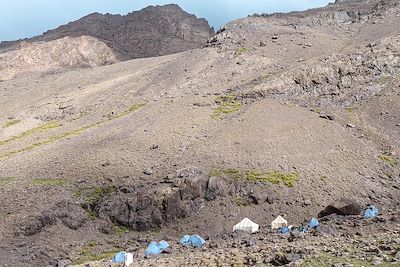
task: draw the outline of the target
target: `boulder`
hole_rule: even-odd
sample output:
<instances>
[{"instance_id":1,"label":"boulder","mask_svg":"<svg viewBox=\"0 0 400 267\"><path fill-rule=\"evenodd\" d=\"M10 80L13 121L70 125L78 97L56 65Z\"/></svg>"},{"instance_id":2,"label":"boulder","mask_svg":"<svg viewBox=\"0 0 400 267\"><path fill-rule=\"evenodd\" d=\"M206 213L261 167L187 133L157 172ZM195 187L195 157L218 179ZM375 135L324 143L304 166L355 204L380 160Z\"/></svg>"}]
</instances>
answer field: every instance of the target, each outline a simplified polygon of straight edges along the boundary
<instances>
[{"instance_id":1,"label":"boulder","mask_svg":"<svg viewBox=\"0 0 400 267\"><path fill-rule=\"evenodd\" d=\"M286 265L292 262L295 262L301 259L301 255L297 254L290 253L286 255L277 254L273 259L268 262L275 266L281 266Z\"/></svg>"},{"instance_id":2,"label":"boulder","mask_svg":"<svg viewBox=\"0 0 400 267\"><path fill-rule=\"evenodd\" d=\"M267 196L265 192L259 189L255 188L250 191L248 195L249 195L249 197L255 205L256 204L260 204L266 201L267 200Z\"/></svg>"},{"instance_id":3,"label":"boulder","mask_svg":"<svg viewBox=\"0 0 400 267\"><path fill-rule=\"evenodd\" d=\"M217 198L218 197L222 197L226 196L228 191L228 187L223 179L218 177L211 177L208 181L207 186L207 190L205 198L208 200L213 200Z\"/></svg>"},{"instance_id":4,"label":"boulder","mask_svg":"<svg viewBox=\"0 0 400 267\"><path fill-rule=\"evenodd\" d=\"M359 204L354 200L347 199L343 199L334 202L329 205L317 215L319 218L327 216L332 214L343 215L357 215L361 213L362 211L362 206Z\"/></svg>"},{"instance_id":5,"label":"boulder","mask_svg":"<svg viewBox=\"0 0 400 267\"><path fill-rule=\"evenodd\" d=\"M274 191L268 190L267 193L267 200L266 198L267 203L272 204L275 202L276 198L276 193Z\"/></svg>"},{"instance_id":6,"label":"boulder","mask_svg":"<svg viewBox=\"0 0 400 267\"><path fill-rule=\"evenodd\" d=\"M55 225L60 222L65 226L72 230L76 230L80 228L84 225L87 220L87 216L84 210L78 205L73 204L66 201L58 203L50 209L42 211L39 215L30 218L22 224L21 229L25 236L30 236L35 235L39 233L46 227Z\"/></svg>"},{"instance_id":7,"label":"boulder","mask_svg":"<svg viewBox=\"0 0 400 267\"><path fill-rule=\"evenodd\" d=\"M177 177L184 178L189 178L198 177L202 175L202 171L197 167L193 166L188 166L190 167L183 168L178 170L177 173Z\"/></svg>"}]
</instances>

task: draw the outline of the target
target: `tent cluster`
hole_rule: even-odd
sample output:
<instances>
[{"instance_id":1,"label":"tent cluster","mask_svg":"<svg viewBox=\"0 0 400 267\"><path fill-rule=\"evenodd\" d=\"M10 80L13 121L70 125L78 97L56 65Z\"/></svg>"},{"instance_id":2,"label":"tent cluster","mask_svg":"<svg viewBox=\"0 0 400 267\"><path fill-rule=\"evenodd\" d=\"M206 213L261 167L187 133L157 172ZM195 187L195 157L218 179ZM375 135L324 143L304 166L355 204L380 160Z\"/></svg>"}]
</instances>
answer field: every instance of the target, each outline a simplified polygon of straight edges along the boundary
<instances>
[{"instance_id":1,"label":"tent cluster","mask_svg":"<svg viewBox=\"0 0 400 267\"><path fill-rule=\"evenodd\" d=\"M308 224L307 226L295 227L291 225L289 226L282 226L278 228L278 232L282 234L293 233L298 233L303 234L308 232L313 229L317 229L319 225L319 221L315 218L312 218Z\"/></svg>"},{"instance_id":2,"label":"tent cluster","mask_svg":"<svg viewBox=\"0 0 400 267\"><path fill-rule=\"evenodd\" d=\"M245 218L233 227L233 231L241 231L250 233L254 233L258 231L259 229L259 225L247 218ZM282 216L278 216L276 219L271 222L271 228L274 229L286 229L288 224L287 220L285 220Z\"/></svg>"},{"instance_id":3,"label":"tent cluster","mask_svg":"<svg viewBox=\"0 0 400 267\"><path fill-rule=\"evenodd\" d=\"M271 228L282 234L293 233L298 233L303 234L319 227L320 223L315 217L311 219L306 226L295 227L292 225L288 226L288 222L281 216L279 216L271 222ZM159 242L151 242L145 251L145 256L156 255L166 252L170 252L171 248L167 241L163 240ZM233 231L243 231L252 234L259 231L259 225L248 218L245 218L241 221L233 226ZM196 234L197 235L185 235L180 239L179 243L184 246L191 246L197 248L204 246L206 242L202 237ZM124 263L124 267L129 267L133 262L133 254L122 251L117 253L112 260L113 263ZM378 210L375 206L369 205L364 212L364 219L375 218L379 214Z\"/></svg>"},{"instance_id":4,"label":"tent cluster","mask_svg":"<svg viewBox=\"0 0 400 267\"><path fill-rule=\"evenodd\" d=\"M145 251L145 256L156 255L163 253L168 253L172 250L171 249L170 245L165 241L163 240L159 242L152 242L150 243ZM199 248L205 245L205 240L200 236L196 234L197 235L186 235L181 238L179 242L182 245L187 246L191 246L197 248Z\"/></svg>"},{"instance_id":5,"label":"tent cluster","mask_svg":"<svg viewBox=\"0 0 400 267\"><path fill-rule=\"evenodd\" d=\"M145 257L154 255L158 255L162 253L171 253L171 247L167 241L163 240L159 242L151 242L146 249L144 253ZM180 239L179 244L187 246L185 245L191 246L197 248L204 246L206 242L201 236L197 235L185 235ZM126 251L122 251L115 254L111 261L113 263L123 263L125 267L129 267L133 262L133 254L124 252Z\"/></svg>"},{"instance_id":6,"label":"tent cluster","mask_svg":"<svg viewBox=\"0 0 400 267\"><path fill-rule=\"evenodd\" d=\"M233 227L233 231L241 231L250 233L254 233L258 231L259 229L259 225L247 218L245 218ZM271 222L271 228L274 229L279 229L283 227L287 227L288 222L281 216L278 216L276 219Z\"/></svg>"}]
</instances>

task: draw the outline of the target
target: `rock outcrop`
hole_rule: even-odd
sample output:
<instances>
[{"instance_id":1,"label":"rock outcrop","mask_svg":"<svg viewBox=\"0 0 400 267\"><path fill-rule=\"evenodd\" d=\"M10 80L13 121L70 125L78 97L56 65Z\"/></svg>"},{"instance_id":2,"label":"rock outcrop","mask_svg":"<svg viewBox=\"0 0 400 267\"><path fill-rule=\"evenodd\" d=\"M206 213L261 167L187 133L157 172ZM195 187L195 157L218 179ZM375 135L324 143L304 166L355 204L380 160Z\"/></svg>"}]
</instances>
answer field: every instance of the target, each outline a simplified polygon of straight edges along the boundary
<instances>
[{"instance_id":1,"label":"rock outcrop","mask_svg":"<svg viewBox=\"0 0 400 267\"><path fill-rule=\"evenodd\" d=\"M5 80L22 73L41 71L49 71L61 68L92 67L111 64L117 62L116 57L111 48L104 43L95 38L86 36L80 37L65 37L54 41L41 43L22 42L18 47L18 49L7 52L0 55L0 80Z\"/></svg>"},{"instance_id":2,"label":"rock outcrop","mask_svg":"<svg viewBox=\"0 0 400 267\"><path fill-rule=\"evenodd\" d=\"M122 188L112 195L106 196L100 200L91 207L98 216L115 224L139 231L159 228L178 219L188 217L196 213L203 207L206 200L212 200L218 197L226 196L227 192L227 186L223 180L216 177L208 178L204 176L177 178L172 185L147 186L140 188Z\"/></svg>"},{"instance_id":3,"label":"rock outcrop","mask_svg":"<svg viewBox=\"0 0 400 267\"><path fill-rule=\"evenodd\" d=\"M332 106L348 106L358 101L368 99L379 94L383 89L386 83L390 81L392 76L396 75L400 69L400 35L397 34L384 39L379 44L371 43L365 47L358 49L346 54L337 54L331 55L317 61L311 61L262 82L243 97L248 98L260 98L291 99L303 106L319 106L323 107Z\"/></svg>"}]
</instances>

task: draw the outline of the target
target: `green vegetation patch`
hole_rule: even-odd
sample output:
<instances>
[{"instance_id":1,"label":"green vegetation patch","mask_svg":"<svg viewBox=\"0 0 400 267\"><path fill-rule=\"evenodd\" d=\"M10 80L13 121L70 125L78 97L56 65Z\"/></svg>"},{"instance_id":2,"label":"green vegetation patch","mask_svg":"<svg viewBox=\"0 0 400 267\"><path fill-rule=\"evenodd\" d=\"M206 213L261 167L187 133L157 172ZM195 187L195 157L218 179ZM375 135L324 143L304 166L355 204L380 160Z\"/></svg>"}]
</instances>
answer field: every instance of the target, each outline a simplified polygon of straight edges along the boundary
<instances>
[{"instance_id":1,"label":"green vegetation patch","mask_svg":"<svg viewBox=\"0 0 400 267\"><path fill-rule=\"evenodd\" d=\"M65 180L59 179L43 178L39 178L37 179L33 179L32 182L34 185L45 186L64 186L68 184L69 183Z\"/></svg>"},{"instance_id":2,"label":"green vegetation patch","mask_svg":"<svg viewBox=\"0 0 400 267\"><path fill-rule=\"evenodd\" d=\"M32 150L36 148L56 142L72 136L77 136L81 134L89 129L99 126L115 119L120 118L138 110L146 104L135 104L129 108L125 111L121 113L111 117L80 128L76 129L63 133L53 136L47 139L33 144L23 148L6 153L0 156L0 159L10 157L17 154ZM14 140L16 140L12 138L5 141L9 142ZM0 141L0 145L3 145L2 141ZM47 128L53 125L47 125ZM58 127L62 125L58 125Z\"/></svg>"},{"instance_id":3,"label":"green vegetation patch","mask_svg":"<svg viewBox=\"0 0 400 267\"><path fill-rule=\"evenodd\" d=\"M240 110L242 104L241 103L236 94L231 94L229 95L221 96L217 97L214 101L217 103L218 107L214 109L214 110L211 116L214 119L220 118L221 119L227 116L228 114L236 112Z\"/></svg>"},{"instance_id":4,"label":"green vegetation patch","mask_svg":"<svg viewBox=\"0 0 400 267\"><path fill-rule=\"evenodd\" d=\"M354 111L358 109L355 107L346 107L345 110L350 113L354 112Z\"/></svg>"},{"instance_id":5,"label":"green vegetation patch","mask_svg":"<svg viewBox=\"0 0 400 267\"><path fill-rule=\"evenodd\" d=\"M97 213L94 211L90 209L85 209L87 216L90 220L95 220L97 217Z\"/></svg>"},{"instance_id":6,"label":"green vegetation patch","mask_svg":"<svg viewBox=\"0 0 400 267\"><path fill-rule=\"evenodd\" d=\"M250 206L252 202L248 197L236 197L234 200L235 204L239 206L245 206L243 207Z\"/></svg>"},{"instance_id":7,"label":"green vegetation patch","mask_svg":"<svg viewBox=\"0 0 400 267\"><path fill-rule=\"evenodd\" d=\"M298 179L298 174L293 172L289 173L285 173L276 171L265 172L257 170L251 170L249 171L237 169L212 169L209 174L211 177L214 176L220 177L225 179L241 181L250 182L262 182L274 184L283 184L289 188L294 187Z\"/></svg>"},{"instance_id":8,"label":"green vegetation patch","mask_svg":"<svg viewBox=\"0 0 400 267\"><path fill-rule=\"evenodd\" d=\"M135 112L139 110L147 104L143 103L138 103L133 105L123 112L116 115L110 118L105 121L104 122L119 118L127 115L131 113Z\"/></svg>"},{"instance_id":9,"label":"green vegetation patch","mask_svg":"<svg viewBox=\"0 0 400 267\"><path fill-rule=\"evenodd\" d=\"M392 157L388 155L384 154L383 154L379 156L379 159L391 166L394 167L398 165L398 161Z\"/></svg>"},{"instance_id":10,"label":"green vegetation patch","mask_svg":"<svg viewBox=\"0 0 400 267\"><path fill-rule=\"evenodd\" d=\"M15 179L12 177L0 177L0 187L3 187L7 185L13 181Z\"/></svg>"},{"instance_id":11,"label":"green vegetation patch","mask_svg":"<svg viewBox=\"0 0 400 267\"><path fill-rule=\"evenodd\" d=\"M89 187L81 187L79 188L75 191L74 196L80 200L82 208L86 211L87 217L92 220L94 220L97 218L97 214L94 210L94 206L104 197L111 194L115 193L117 190L115 186L108 186L100 187L93 186ZM118 232L118 229L116 229L116 232Z\"/></svg>"},{"instance_id":12,"label":"green vegetation patch","mask_svg":"<svg viewBox=\"0 0 400 267\"><path fill-rule=\"evenodd\" d=\"M0 211L0 221L2 221L8 216L6 214Z\"/></svg>"},{"instance_id":13,"label":"green vegetation patch","mask_svg":"<svg viewBox=\"0 0 400 267\"><path fill-rule=\"evenodd\" d=\"M234 54L234 57L238 57L245 53L249 51L249 49L245 47L241 47L237 49Z\"/></svg>"},{"instance_id":14,"label":"green vegetation patch","mask_svg":"<svg viewBox=\"0 0 400 267\"><path fill-rule=\"evenodd\" d=\"M87 116L90 115L90 112L86 111L81 111L79 116L75 118L73 118L69 121L75 121Z\"/></svg>"},{"instance_id":15,"label":"green vegetation patch","mask_svg":"<svg viewBox=\"0 0 400 267\"><path fill-rule=\"evenodd\" d=\"M121 226L115 226L115 231L116 235L121 235L132 232L132 230L130 228Z\"/></svg>"},{"instance_id":16,"label":"green vegetation patch","mask_svg":"<svg viewBox=\"0 0 400 267\"><path fill-rule=\"evenodd\" d=\"M22 121L20 120L11 120L7 121L7 122L4 127L5 128L10 127L14 125L18 124Z\"/></svg>"},{"instance_id":17,"label":"green vegetation patch","mask_svg":"<svg viewBox=\"0 0 400 267\"><path fill-rule=\"evenodd\" d=\"M103 197L117 192L117 188L114 186L110 186L98 187L92 186L94 187L82 187L77 189L74 195L78 198L85 202L85 204L90 205L90 206L95 204Z\"/></svg>"},{"instance_id":18,"label":"green vegetation patch","mask_svg":"<svg viewBox=\"0 0 400 267\"><path fill-rule=\"evenodd\" d=\"M315 257L309 258L304 260L300 267L327 266L336 266L336 265L340 266L344 264L350 264L355 267L369 267L376 266L376 264L373 264L372 259L362 260L352 256L352 255L345 257L339 257L331 253L324 252L320 252L320 254ZM382 254L387 258L386 262L382 262L379 266L386 267L394 265L390 262L393 257Z\"/></svg>"},{"instance_id":19,"label":"green vegetation patch","mask_svg":"<svg viewBox=\"0 0 400 267\"><path fill-rule=\"evenodd\" d=\"M390 82L391 78L389 75L385 75L381 76L378 80L378 83L382 85L384 85Z\"/></svg>"},{"instance_id":20,"label":"green vegetation patch","mask_svg":"<svg viewBox=\"0 0 400 267\"><path fill-rule=\"evenodd\" d=\"M44 124L35 128L33 128L22 133L18 135L12 137L8 139L1 141L0 142L0 146L8 143L14 141L27 137L31 135L45 131L51 129L60 127L62 125L58 122L51 122Z\"/></svg>"},{"instance_id":21,"label":"green vegetation patch","mask_svg":"<svg viewBox=\"0 0 400 267\"><path fill-rule=\"evenodd\" d=\"M93 261L99 261L103 259L110 258L112 258L114 255L116 253L120 250L116 248L106 251L100 251L100 252L96 249L97 245L95 243L91 243L81 248L73 262L74 265L78 265Z\"/></svg>"},{"instance_id":22,"label":"green vegetation patch","mask_svg":"<svg viewBox=\"0 0 400 267\"><path fill-rule=\"evenodd\" d=\"M318 114L322 113L321 112L321 109L317 107L317 108L314 109L314 112Z\"/></svg>"}]
</instances>

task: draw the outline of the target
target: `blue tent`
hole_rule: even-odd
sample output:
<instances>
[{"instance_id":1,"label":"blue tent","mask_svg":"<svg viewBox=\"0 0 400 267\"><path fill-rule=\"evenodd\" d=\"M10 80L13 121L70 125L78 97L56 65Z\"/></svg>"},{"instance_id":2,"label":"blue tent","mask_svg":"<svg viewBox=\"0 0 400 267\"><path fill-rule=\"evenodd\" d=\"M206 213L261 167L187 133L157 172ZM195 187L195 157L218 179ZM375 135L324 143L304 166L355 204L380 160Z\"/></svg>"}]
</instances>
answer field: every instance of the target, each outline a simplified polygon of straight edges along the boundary
<instances>
[{"instance_id":1,"label":"blue tent","mask_svg":"<svg viewBox=\"0 0 400 267\"><path fill-rule=\"evenodd\" d=\"M160 254L166 249L170 247L170 245L165 241L163 240L158 243L153 241L153 242L150 243L145 251L145 256L152 255L156 255Z\"/></svg>"},{"instance_id":2,"label":"blue tent","mask_svg":"<svg viewBox=\"0 0 400 267\"><path fill-rule=\"evenodd\" d=\"M190 242L192 246L197 247L201 247L205 244L205 240L201 237L198 235L193 235L189 238L189 242Z\"/></svg>"},{"instance_id":3,"label":"blue tent","mask_svg":"<svg viewBox=\"0 0 400 267\"><path fill-rule=\"evenodd\" d=\"M368 206L366 210L364 212L364 219L374 218L374 217L378 216L379 212L378 209L374 206Z\"/></svg>"},{"instance_id":4,"label":"blue tent","mask_svg":"<svg viewBox=\"0 0 400 267\"><path fill-rule=\"evenodd\" d=\"M205 244L205 240L201 237L199 235L195 235L189 236L190 235L186 235L180 239L180 244L185 245L190 245L194 247L201 247Z\"/></svg>"},{"instance_id":5,"label":"blue tent","mask_svg":"<svg viewBox=\"0 0 400 267\"><path fill-rule=\"evenodd\" d=\"M315 228L319 226L319 222L316 218L312 218L310 222L309 221L309 225L311 228Z\"/></svg>"},{"instance_id":6,"label":"blue tent","mask_svg":"<svg viewBox=\"0 0 400 267\"><path fill-rule=\"evenodd\" d=\"M165 241L163 240L159 242L158 245L161 250L164 250L170 247L170 245Z\"/></svg>"},{"instance_id":7,"label":"blue tent","mask_svg":"<svg viewBox=\"0 0 400 267\"><path fill-rule=\"evenodd\" d=\"M291 230L287 227L281 227L278 229L279 233L284 234L291 232L289 231Z\"/></svg>"},{"instance_id":8,"label":"blue tent","mask_svg":"<svg viewBox=\"0 0 400 267\"><path fill-rule=\"evenodd\" d=\"M190 235L186 235L182 237L179 242L181 243L179 244L186 245L189 243Z\"/></svg>"},{"instance_id":9,"label":"blue tent","mask_svg":"<svg viewBox=\"0 0 400 267\"><path fill-rule=\"evenodd\" d=\"M112 262L115 263L123 263L125 262L125 258L126 252L122 251L114 255L113 259L112 257Z\"/></svg>"}]
</instances>

